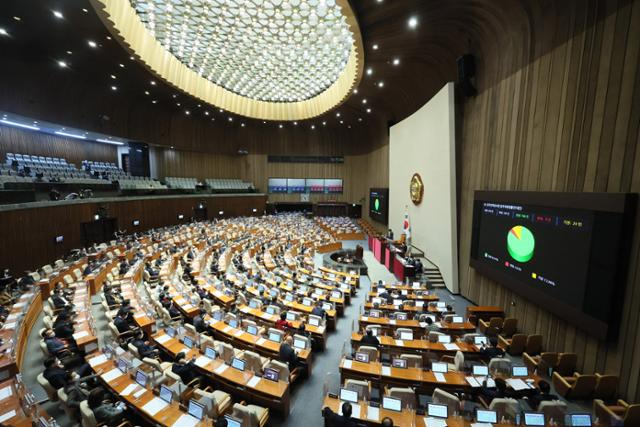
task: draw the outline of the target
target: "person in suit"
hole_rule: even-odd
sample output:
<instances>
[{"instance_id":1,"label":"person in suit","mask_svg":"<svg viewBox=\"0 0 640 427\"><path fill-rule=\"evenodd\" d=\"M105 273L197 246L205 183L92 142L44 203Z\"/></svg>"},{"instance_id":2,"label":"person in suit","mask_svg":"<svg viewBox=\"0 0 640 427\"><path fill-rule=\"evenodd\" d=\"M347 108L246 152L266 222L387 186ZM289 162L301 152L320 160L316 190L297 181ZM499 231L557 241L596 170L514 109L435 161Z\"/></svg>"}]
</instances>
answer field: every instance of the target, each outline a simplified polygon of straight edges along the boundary
<instances>
[{"instance_id":1,"label":"person in suit","mask_svg":"<svg viewBox=\"0 0 640 427\"><path fill-rule=\"evenodd\" d=\"M57 358L53 357L48 357L44 362L45 368L43 372L43 376L47 379L51 386L57 390L66 386L70 383L71 379L69 374L67 372L63 367Z\"/></svg>"},{"instance_id":2,"label":"person in suit","mask_svg":"<svg viewBox=\"0 0 640 427\"><path fill-rule=\"evenodd\" d=\"M541 380L538 384L539 391L528 398L528 402L533 410L537 410L541 402L546 401L551 401L558 400L558 396L550 393L550 385L547 381Z\"/></svg>"},{"instance_id":3,"label":"person in suit","mask_svg":"<svg viewBox=\"0 0 640 427\"><path fill-rule=\"evenodd\" d=\"M322 303L318 301L312 310L311 314L318 316L323 319L326 317L326 313L324 309L322 307Z\"/></svg>"},{"instance_id":4,"label":"person in suit","mask_svg":"<svg viewBox=\"0 0 640 427\"><path fill-rule=\"evenodd\" d=\"M120 334L126 333L132 331L132 329L128 322L124 313L118 312L115 317L113 322L117 329Z\"/></svg>"},{"instance_id":5,"label":"person in suit","mask_svg":"<svg viewBox=\"0 0 640 427\"><path fill-rule=\"evenodd\" d=\"M70 302L66 299L62 291L62 290L57 289L54 292L53 296L52 294L52 300L54 304L55 309L61 309L65 307L69 307L71 306Z\"/></svg>"},{"instance_id":6,"label":"person in suit","mask_svg":"<svg viewBox=\"0 0 640 427\"><path fill-rule=\"evenodd\" d=\"M483 344L481 348L477 353L484 358L490 359L496 357L502 357L504 353L503 350L498 347L498 341L496 337L490 337L489 342L490 346L488 348Z\"/></svg>"},{"instance_id":7,"label":"person in suit","mask_svg":"<svg viewBox=\"0 0 640 427\"><path fill-rule=\"evenodd\" d=\"M151 345L149 341L144 339L144 333L142 330L138 330L135 337L131 343L136 347L141 358L157 358L159 354L159 350L155 348L155 346Z\"/></svg>"},{"instance_id":8,"label":"person in suit","mask_svg":"<svg viewBox=\"0 0 640 427\"><path fill-rule=\"evenodd\" d=\"M187 385L198 378L197 373L196 375L197 369L195 363L195 356L187 362L186 356L184 352L181 352L176 355L175 363L174 361L172 368L172 372L179 376L184 384Z\"/></svg>"},{"instance_id":9,"label":"person in suit","mask_svg":"<svg viewBox=\"0 0 640 427\"><path fill-rule=\"evenodd\" d=\"M356 427L356 421L351 418L352 410L352 405L348 402L344 402L342 405L342 416L332 411L328 406L323 409L323 415L328 423L332 427Z\"/></svg>"},{"instance_id":10,"label":"person in suit","mask_svg":"<svg viewBox=\"0 0 640 427\"><path fill-rule=\"evenodd\" d=\"M283 341L280 346L279 353L279 360L284 363L287 363L290 371L293 371L298 365L297 356L292 346L293 340L291 336L287 335Z\"/></svg>"},{"instance_id":11,"label":"person in suit","mask_svg":"<svg viewBox=\"0 0 640 427\"><path fill-rule=\"evenodd\" d=\"M52 355L58 356L77 351L77 347L72 343L63 339L56 337L55 333L53 329L47 328L42 332L42 337L47 347L48 352Z\"/></svg>"},{"instance_id":12,"label":"person in suit","mask_svg":"<svg viewBox=\"0 0 640 427\"><path fill-rule=\"evenodd\" d=\"M193 319L193 325L198 333L202 333L206 331L207 327L203 317L202 314L202 308L200 312Z\"/></svg>"},{"instance_id":13,"label":"person in suit","mask_svg":"<svg viewBox=\"0 0 640 427\"><path fill-rule=\"evenodd\" d=\"M104 423L110 426L117 425L121 420L125 411L121 406L117 405L110 401L105 399L105 391L101 388L94 388L89 394L87 401L89 407L93 412L97 422L100 423Z\"/></svg>"},{"instance_id":14,"label":"person in suit","mask_svg":"<svg viewBox=\"0 0 640 427\"><path fill-rule=\"evenodd\" d=\"M365 334L362 338L360 344L363 345L374 347L378 349L380 345L380 343L377 337L373 335L373 331L371 329L367 329Z\"/></svg>"},{"instance_id":15,"label":"person in suit","mask_svg":"<svg viewBox=\"0 0 640 427\"><path fill-rule=\"evenodd\" d=\"M427 333L432 331L437 332L439 331L439 327L433 321L431 317L427 317L425 320L426 326L425 325L425 330Z\"/></svg>"},{"instance_id":16,"label":"person in suit","mask_svg":"<svg viewBox=\"0 0 640 427\"><path fill-rule=\"evenodd\" d=\"M56 318L53 325L54 332L56 337L64 339L72 339L74 332L73 324L69 318L68 314L62 311Z\"/></svg>"},{"instance_id":17,"label":"person in suit","mask_svg":"<svg viewBox=\"0 0 640 427\"><path fill-rule=\"evenodd\" d=\"M493 399L498 398L506 398L512 396L508 393L506 381L501 378L497 378L493 381L495 382L495 387L487 387L487 379L484 380L480 389L480 396L483 397L488 405Z\"/></svg>"}]
</instances>

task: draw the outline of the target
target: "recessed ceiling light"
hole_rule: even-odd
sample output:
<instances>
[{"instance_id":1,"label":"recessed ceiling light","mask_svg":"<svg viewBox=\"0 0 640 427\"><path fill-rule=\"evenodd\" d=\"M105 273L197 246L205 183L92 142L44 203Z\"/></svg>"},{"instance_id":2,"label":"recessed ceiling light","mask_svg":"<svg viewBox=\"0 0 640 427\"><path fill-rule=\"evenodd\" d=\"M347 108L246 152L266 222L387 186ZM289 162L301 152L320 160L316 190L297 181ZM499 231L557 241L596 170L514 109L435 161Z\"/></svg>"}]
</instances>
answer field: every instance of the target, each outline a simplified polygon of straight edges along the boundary
<instances>
[{"instance_id":1,"label":"recessed ceiling light","mask_svg":"<svg viewBox=\"0 0 640 427\"><path fill-rule=\"evenodd\" d=\"M340 111L339 113L338 111L336 114L336 117L340 117L341 115Z\"/></svg>"},{"instance_id":2,"label":"recessed ceiling light","mask_svg":"<svg viewBox=\"0 0 640 427\"><path fill-rule=\"evenodd\" d=\"M174 146L169 147L172 149L174 149Z\"/></svg>"},{"instance_id":3,"label":"recessed ceiling light","mask_svg":"<svg viewBox=\"0 0 640 427\"><path fill-rule=\"evenodd\" d=\"M378 83L378 87L382 88L383 86L384 88L384 83L385 82L381 81Z\"/></svg>"},{"instance_id":4,"label":"recessed ceiling light","mask_svg":"<svg viewBox=\"0 0 640 427\"><path fill-rule=\"evenodd\" d=\"M21 18L18 16L13 16L13 19L17 21L21 21Z\"/></svg>"},{"instance_id":5,"label":"recessed ceiling light","mask_svg":"<svg viewBox=\"0 0 640 427\"><path fill-rule=\"evenodd\" d=\"M129 58L130 60L134 60L135 59L134 56L130 56Z\"/></svg>"},{"instance_id":6,"label":"recessed ceiling light","mask_svg":"<svg viewBox=\"0 0 640 427\"><path fill-rule=\"evenodd\" d=\"M282 129L283 127L283 125L281 124L279 124L279 128Z\"/></svg>"},{"instance_id":7,"label":"recessed ceiling light","mask_svg":"<svg viewBox=\"0 0 640 427\"><path fill-rule=\"evenodd\" d=\"M373 74L373 70L372 68L368 68L366 71L367 75L371 75Z\"/></svg>"},{"instance_id":8,"label":"recessed ceiling light","mask_svg":"<svg viewBox=\"0 0 640 427\"><path fill-rule=\"evenodd\" d=\"M109 76L113 79L116 79L116 76L112 74Z\"/></svg>"},{"instance_id":9,"label":"recessed ceiling light","mask_svg":"<svg viewBox=\"0 0 640 427\"><path fill-rule=\"evenodd\" d=\"M211 114L207 111L205 111L205 115L209 116L207 115Z\"/></svg>"},{"instance_id":10,"label":"recessed ceiling light","mask_svg":"<svg viewBox=\"0 0 640 427\"><path fill-rule=\"evenodd\" d=\"M2 28L0 28L0 35L4 36L8 36L8 31L7 33L6 29Z\"/></svg>"},{"instance_id":11,"label":"recessed ceiling light","mask_svg":"<svg viewBox=\"0 0 640 427\"><path fill-rule=\"evenodd\" d=\"M242 122L241 127L245 127L245 123L243 123Z\"/></svg>"},{"instance_id":12,"label":"recessed ceiling light","mask_svg":"<svg viewBox=\"0 0 640 427\"><path fill-rule=\"evenodd\" d=\"M220 111L218 112L223 113L223 110L221 109L218 110Z\"/></svg>"},{"instance_id":13,"label":"recessed ceiling light","mask_svg":"<svg viewBox=\"0 0 640 427\"><path fill-rule=\"evenodd\" d=\"M340 124L343 124L345 122L342 120L340 120Z\"/></svg>"},{"instance_id":14,"label":"recessed ceiling light","mask_svg":"<svg viewBox=\"0 0 640 427\"><path fill-rule=\"evenodd\" d=\"M324 126L326 126L326 121L323 121L322 124Z\"/></svg>"},{"instance_id":15,"label":"recessed ceiling light","mask_svg":"<svg viewBox=\"0 0 640 427\"><path fill-rule=\"evenodd\" d=\"M181 106L181 103L177 102L176 104L177 106Z\"/></svg>"},{"instance_id":16,"label":"recessed ceiling light","mask_svg":"<svg viewBox=\"0 0 640 427\"><path fill-rule=\"evenodd\" d=\"M398 58L394 58L393 60L393 64L394 66L398 66L400 63L400 59Z\"/></svg>"},{"instance_id":17,"label":"recessed ceiling light","mask_svg":"<svg viewBox=\"0 0 640 427\"><path fill-rule=\"evenodd\" d=\"M358 89L354 89L353 93L356 94L358 93Z\"/></svg>"},{"instance_id":18,"label":"recessed ceiling light","mask_svg":"<svg viewBox=\"0 0 640 427\"><path fill-rule=\"evenodd\" d=\"M62 19L64 17L62 13L58 11L54 10L52 12L54 16L55 17L59 19Z\"/></svg>"},{"instance_id":19,"label":"recessed ceiling light","mask_svg":"<svg viewBox=\"0 0 640 427\"><path fill-rule=\"evenodd\" d=\"M293 124L295 126L297 126L298 122L296 121L294 121Z\"/></svg>"},{"instance_id":20,"label":"recessed ceiling light","mask_svg":"<svg viewBox=\"0 0 640 427\"><path fill-rule=\"evenodd\" d=\"M59 67L64 68L68 67L67 66L67 63L64 61L58 61L58 63Z\"/></svg>"},{"instance_id":21,"label":"recessed ceiling light","mask_svg":"<svg viewBox=\"0 0 640 427\"><path fill-rule=\"evenodd\" d=\"M367 108L366 112L369 113L371 113L372 109L371 111L371 108Z\"/></svg>"},{"instance_id":22,"label":"recessed ceiling light","mask_svg":"<svg viewBox=\"0 0 640 427\"><path fill-rule=\"evenodd\" d=\"M125 65L123 63L119 63L119 65L121 68L125 68Z\"/></svg>"},{"instance_id":23,"label":"recessed ceiling light","mask_svg":"<svg viewBox=\"0 0 640 427\"><path fill-rule=\"evenodd\" d=\"M379 48L378 44L373 44L372 49L374 50L378 50L378 46Z\"/></svg>"},{"instance_id":24,"label":"recessed ceiling light","mask_svg":"<svg viewBox=\"0 0 640 427\"><path fill-rule=\"evenodd\" d=\"M71 55L73 52L69 50L68 50L65 52L69 55Z\"/></svg>"},{"instance_id":25,"label":"recessed ceiling light","mask_svg":"<svg viewBox=\"0 0 640 427\"><path fill-rule=\"evenodd\" d=\"M362 102L364 104L368 103L367 102L367 99L363 99Z\"/></svg>"},{"instance_id":26,"label":"recessed ceiling light","mask_svg":"<svg viewBox=\"0 0 640 427\"><path fill-rule=\"evenodd\" d=\"M151 82L150 80L150 84L153 86L157 85L156 84L156 82L152 80Z\"/></svg>"},{"instance_id":27,"label":"recessed ceiling light","mask_svg":"<svg viewBox=\"0 0 640 427\"><path fill-rule=\"evenodd\" d=\"M88 9L84 8L81 10L85 13L88 13Z\"/></svg>"},{"instance_id":28,"label":"recessed ceiling light","mask_svg":"<svg viewBox=\"0 0 640 427\"><path fill-rule=\"evenodd\" d=\"M229 122L232 122L233 120L232 116L231 118L230 116L228 119Z\"/></svg>"},{"instance_id":29,"label":"recessed ceiling light","mask_svg":"<svg viewBox=\"0 0 640 427\"><path fill-rule=\"evenodd\" d=\"M91 48L95 48L97 47L97 43L96 42L92 40L88 40L87 42L88 44Z\"/></svg>"},{"instance_id":30,"label":"recessed ceiling light","mask_svg":"<svg viewBox=\"0 0 640 427\"><path fill-rule=\"evenodd\" d=\"M144 95L148 95L151 93L148 91L143 92L146 94Z\"/></svg>"},{"instance_id":31,"label":"recessed ceiling light","mask_svg":"<svg viewBox=\"0 0 640 427\"><path fill-rule=\"evenodd\" d=\"M382 0L377 0L378 3L382 3L384 1Z\"/></svg>"},{"instance_id":32,"label":"recessed ceiling light","mask_svg":"<svg viewBox=\"0 0 640 427\"><path fill-rule=\"evenodd\" d=\"M118 90L117 89L117 86L111 86L111 90L114 91Z\"/></svg>"},{"instance_id":33,"label":"recessed ceiling light","mask_svg":"<svg viewBox=\"0 0 640 427\"><path fill-rule=\"evenodd\" d=\"M156 100L152 100L152 104L155 104L159 101Z\"/></svg>"},{"instance_id":34,"label":"recessed ceiling light","mask_svg":"<svg viewBox=\"0 0 640 427\"><path fill-rule=\"evenodd\" d=\"M311 125L311 128L312 130L315 129L315 125Z\"/></svg>"},{"instance_id":35,"label":"recessed ceiling light","mask_svg":"<svg viewBox=\"0 0 640 427\"><path fill-rule=\"evenodd\" d=\"M110 36L106 36L107 41L108 40L111 40L111 37Z\"/></svg>"},{"instance_id":36,"label":"recessed ceiling light","mask_svg":"<svg viewBox=\"0 0 640 427\"><path fill-rule=\"evenodd\" d=\"M418 25L418 18L414 16L413 16L409 18L408 23L408 27L411 29L415 29Z\"/></svg>"},{"instance_id":37,"label":"recessed ceiling light","mask_svg":"<svg viewBox=\"0 0 640 427\"><path fill-rule=\"evenodd\" d=\"M190 115L190 111L189 110L185 110L185 114L188 115Z\"/></svg>"},{"instance_id":38,"label":"recessed ceiling light","mask_svg":"<svg viewBox=\"0 0 640 427\"><path fill-rule=\"evenodd\" d=\"M362 118L358 118L358 121L361 122L364 120Z\"/></svg>"}]
</instances>

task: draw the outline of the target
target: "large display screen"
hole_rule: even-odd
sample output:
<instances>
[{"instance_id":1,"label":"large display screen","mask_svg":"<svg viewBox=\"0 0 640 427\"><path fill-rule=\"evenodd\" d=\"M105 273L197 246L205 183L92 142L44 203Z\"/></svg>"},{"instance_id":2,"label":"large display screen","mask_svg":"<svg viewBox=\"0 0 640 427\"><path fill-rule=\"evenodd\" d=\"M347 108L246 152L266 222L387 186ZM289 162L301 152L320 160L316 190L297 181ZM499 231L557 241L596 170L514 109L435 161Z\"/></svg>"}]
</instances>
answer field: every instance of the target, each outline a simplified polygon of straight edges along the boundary
<instances>
[{"instance_id":1,"label":"large display screen","mask_svg":"<svg viewBox=\"0 0 640 427\"><path fill-rule=\"evenodd\" d=\"M293 179L289 178L288 180L287 178L287 192L290 193L304 193L306 192L305 183L305 179Z\"/></svg>"},{"instance_id":2,"label":"large display screen","mask_svg":"<svg viewBox=\"0 0 640 427\"><path fill-rule=\"evenodd\" d=\"M306 188L307 192L312 193L324 193L325 189L324 183L324 179L306 179Z\"/></svg>"},{"instance_id":3,"label":"large display screen","mask_svg":"<svg viewBox=\"0 0 640 427\"><path fill-rule=\"evenodd\" d=\"M629 210L629 195L582 193L475 192L471 258L471 265L479 271L558 315L603 338L611 336L613 320L617 315L615 305L624 280L620 276L621 270L625 271L628 258L629 219L625 215Z\"/></svg>"},{"instance_id":4,"label":"large display screen","mask_svg":"<svg viewBox=\"0 0 640 427\"><path fill-rule=\"evenodd\" d=\"M268 183L268 187L269 193L287 193L288 189L287 184L287 179L285 178L269 178Z\"/></svg>"},{"instance_id":5,"label":"large display screen","mask_svg":"<svg viewBox=\"0 0 640 427\"><path fill-rule=\"evenodd\" d=\"M369 215L372 219L376 221L384 224L388 224L388 195L389 191L388 188L371 188L369 198Z\"/></svg>"}]
</instances>

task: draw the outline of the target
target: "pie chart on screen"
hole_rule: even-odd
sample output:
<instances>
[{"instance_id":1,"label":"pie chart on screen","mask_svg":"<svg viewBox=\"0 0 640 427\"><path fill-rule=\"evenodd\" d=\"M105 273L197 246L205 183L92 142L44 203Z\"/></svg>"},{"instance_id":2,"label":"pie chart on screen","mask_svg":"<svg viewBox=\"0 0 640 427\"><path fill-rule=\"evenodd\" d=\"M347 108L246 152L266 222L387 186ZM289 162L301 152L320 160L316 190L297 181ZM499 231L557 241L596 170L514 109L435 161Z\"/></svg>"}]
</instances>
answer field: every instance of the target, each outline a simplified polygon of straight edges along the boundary
<instances>
[{"instance_id":1,"label":"pie chart on screen","mask_svg":"<svg viewBox=\"0 0 640 427\"><path fill-rule=\"evenodd\" d=\"M509 229L507 240L507 245L510 256L515 260L522 263L528 262L533 257L535 248L535 239L533 233L526 227L519 225Z\"/></svg>"}]
</instances>

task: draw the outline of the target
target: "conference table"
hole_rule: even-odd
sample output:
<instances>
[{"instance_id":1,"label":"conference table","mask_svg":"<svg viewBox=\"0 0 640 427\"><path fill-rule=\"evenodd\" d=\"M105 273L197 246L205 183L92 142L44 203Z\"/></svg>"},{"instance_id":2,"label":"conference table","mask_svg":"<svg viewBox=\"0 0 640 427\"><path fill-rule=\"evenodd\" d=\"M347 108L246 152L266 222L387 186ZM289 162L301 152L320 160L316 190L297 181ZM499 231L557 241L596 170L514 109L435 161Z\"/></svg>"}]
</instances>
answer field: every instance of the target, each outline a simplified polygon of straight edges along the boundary
<instances>
[{"instance_id":1,"label":"conference table","mask_svg":"<svg viewBox=\"0 0 640 427\"><path fill-rule=\"evenodd\" d=\"M360 316L359 321L360 330L369 325L374 325L379 326L385 331L393 333L398 328L407 328L412 329L416 332L420 333L424 333L426 324L421 322L416 319L402 320L398 320L381 317ZM466 333L471 333L476 331L476 326L466 320L465 322L460 323L438 322L435 324L439 327L439 331L451 335L458 335Z\"/></svg>"},{"instance_id":2,"label":"conference table","mask_svg":"<svg viewBox=\"0 0 640 427\"><path fill-rule=\"evenodd\" d=\"M36 404L31 413L26 413L21 402L25 399L25 390L24 385L16 380L16 378L13 378L0 382L0 423L7 426L20 427L28 427L32 426L32 417L41 418L50 423L53 419L41 408Z\"/></svg>"},{"instance_id":3,"label":"conference table","mask_svg":"<svg viewBox=\"0 0 640 427\"><path fill-rule=\"evenodd\" d=\"M466 310L466 317L469 318L474 315L476 319L481 319L486 321L493 317L504 317L504 311L501 307L493 306L473 306L469 305Z\"/></svg>"},{"instance_id":4,"label":"conference table","mask_svg":"<svg viewBox=\"0 0 640 427\"><path fill-rule=\"evenodd\" d=\"M428 341L423 339L405 340L396 339L391 336L380 336L376 338L380 341L379 352L393 355L399 355L403 353L411 353L425 355L429 353L434 353L442 355L452 355L459 351L465 354L465 359L470 355L477 355L479 350L477 346L463 341L458 341L448 344ZM357 333L352 333L351 338L352 345L355 349L359 345L364 335Z\"/></svg>"}]
</instances>

